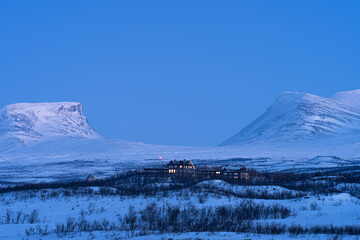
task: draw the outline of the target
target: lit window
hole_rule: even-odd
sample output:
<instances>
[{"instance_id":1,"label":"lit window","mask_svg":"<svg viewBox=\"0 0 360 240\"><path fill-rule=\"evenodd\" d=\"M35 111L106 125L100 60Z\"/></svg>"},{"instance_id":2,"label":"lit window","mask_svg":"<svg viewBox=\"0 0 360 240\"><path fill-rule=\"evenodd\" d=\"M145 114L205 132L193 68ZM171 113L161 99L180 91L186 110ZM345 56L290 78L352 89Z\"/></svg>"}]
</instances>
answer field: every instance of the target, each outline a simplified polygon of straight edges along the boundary
<instances>
[{"instance_id":1,"label":"lit window","mask_svg":"<svg viewBox=\"0 0 360 240\"><path fill-rule=\"evenodd\" d=\"M238 175L238 173L234 173L234 175Z\"/></svg>"},{"instance_id":2,"label":"lit window","mask_svg":"<svg viewBox=\"0 0 360 240\"><path fill-rule=\"evenodd\" d=\"M220 171L217 171L216 174L220 174Z\"/></svg>"},{"instance_id":3,"label":"lit window","mask_svg":"<svg viewBox=\"0 0 360 240\"><path fill-rule=\"evenodd\" d=\"M182 165L180 165L180 168L182 168Z\"/></svg>"}]
</instances>

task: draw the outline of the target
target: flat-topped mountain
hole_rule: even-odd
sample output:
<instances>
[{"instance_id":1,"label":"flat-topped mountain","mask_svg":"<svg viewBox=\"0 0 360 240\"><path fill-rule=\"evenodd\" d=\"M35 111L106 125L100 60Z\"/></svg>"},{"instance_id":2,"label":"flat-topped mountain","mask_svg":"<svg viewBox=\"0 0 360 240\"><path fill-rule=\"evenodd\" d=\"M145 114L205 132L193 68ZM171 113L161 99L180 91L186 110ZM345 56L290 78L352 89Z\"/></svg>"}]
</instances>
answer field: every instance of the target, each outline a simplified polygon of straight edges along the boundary
<instances>
[{"instance_id":1,"label":"flat-topped mountain","mask_svg":"<svg viewBox=\"0 0 360 240\"><path fill-rule=\"evenodd\" d=\"M54 103L21 103L9 105L0 110L0 146L6 147L27 145L41 141L63 138L101 138L92 128L83 114L82 106L80 103L68 102L56 102Z\"/></svg>"}]
</instances>

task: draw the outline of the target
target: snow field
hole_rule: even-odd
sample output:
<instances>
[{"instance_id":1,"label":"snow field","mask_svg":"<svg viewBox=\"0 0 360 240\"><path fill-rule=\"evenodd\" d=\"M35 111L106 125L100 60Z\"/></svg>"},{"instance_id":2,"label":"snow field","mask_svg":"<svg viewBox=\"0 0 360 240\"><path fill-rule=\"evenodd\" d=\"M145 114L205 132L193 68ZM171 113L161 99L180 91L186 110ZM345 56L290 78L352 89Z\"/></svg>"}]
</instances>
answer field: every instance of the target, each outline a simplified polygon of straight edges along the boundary
<instances>
[{"instance_id":1,"label":"snow field","mask_svg":"<svg viewBox=\"0 0 360 240\"><path fill-rule=\"evenodd\" d=\"M135 197L114 195L110 196L103 196L94 194L86 195L73 195L68 193L64 195L49 197L41 191L35 194L30 192L20 192L0 194L0 239L20 239L26 236L25 230L38 225L44 228L47 224L50 231L55 228L57 223L64 223L68 217L79 218L82 214L89 220L100 220L105 219L117 223L119 218L128 212L129 207L133 206L136 211L143 210L148 204L155 202L158 206L171 205L183 208L192 205L198 208L208 206L237 205L244 199L234 196L226 196L212 193L208 193L204 190L205 197L200 200L199 196L183 193L189 189L184 189L180 191L173 191L166 194L145 197L141 195ZM327 195L307 196L293 199L275 200L254 199L254 203L262 203L269 205L278 203L293 210L294 214L284 219L257 220L260 222L274 222L288 225L297 224L304 226L321 225L332 225L337 226L358 224L360 219L360 200L346 193ZM180 235L166 234L160 237L179 239L185 239L191 236L206 239L237 239L246 238L247 234L223 233L218 233L211 235L207 233L185 233ZM39 221L32 224L26 222L18 224L13 223L5 224L7 211L11 211L14 220L17 212L29 213L34 210L39 210ZM94 232L95 239L104 239L106 235L110 239L117 237L127 237L126 233L110 232ZM250 239L289 239L288 235L273 236L263 235L257 236L250 233ZM275 191L290 191L276 186L250 186L255 191L262 191L265 187ZM216 184L223 187L232 187L237 190L242 186L228 186L224 183L209 181L201 184ZM41 239L56 239L56 234L51 234ZM134 239L154 239L150 235ZM306 239L325 239L318 236ZM57 190L48 190L47 194L51 195L52 192ZM38 239L37 236L30 236L30 239ZM356 239L347 235L345 239ZM82 240L81 236L74 236ZM98 187L92 190L99 191Z\"/></svg>"}]
</instances>

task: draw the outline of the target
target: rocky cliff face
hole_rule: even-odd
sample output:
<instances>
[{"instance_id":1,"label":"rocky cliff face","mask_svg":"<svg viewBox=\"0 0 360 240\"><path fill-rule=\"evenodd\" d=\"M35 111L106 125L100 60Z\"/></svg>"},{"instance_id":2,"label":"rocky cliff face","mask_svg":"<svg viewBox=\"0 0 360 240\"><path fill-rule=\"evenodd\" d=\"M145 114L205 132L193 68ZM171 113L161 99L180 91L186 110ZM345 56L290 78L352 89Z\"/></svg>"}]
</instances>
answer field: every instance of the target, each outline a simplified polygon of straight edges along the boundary
<instances>
[{"instance_id":1,"label":"rocky cliff face","mask_svg":"<svg viewBox=\"0 0 360 240\"><path fill-rule=\"evenodd\" d=\"M58 102L54 103L23 103L8 105L0 111L0 146L8 146L27 145L45 140L64 138L99 138L100 136L92 129L83 113L82 106L80 103L66 102Z\"/></svg>"}]
</instances>

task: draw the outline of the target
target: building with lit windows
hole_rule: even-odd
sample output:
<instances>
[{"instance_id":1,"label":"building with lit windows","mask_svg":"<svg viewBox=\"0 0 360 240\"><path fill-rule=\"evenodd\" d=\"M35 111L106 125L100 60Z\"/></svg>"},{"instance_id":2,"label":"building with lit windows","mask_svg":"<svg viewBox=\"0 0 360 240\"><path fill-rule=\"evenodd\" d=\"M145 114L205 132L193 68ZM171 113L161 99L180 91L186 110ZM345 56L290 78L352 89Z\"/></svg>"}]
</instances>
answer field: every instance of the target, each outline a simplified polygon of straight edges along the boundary
<instances>
[{"instance_id":1,"label":"building with lit windows","mask_svg":"<svg viewBox=\"0 0 360 240\"><path fill-rule=\"evenodd\" d=\"M196 172L195 167L191 161L189 160L182 160L178 161L176 160L172 160L174 161L170 161L167 166L169 174L172 174L177 176L188 177L195 177Z\"/></svg>"},{"instance_id":2,"label":"building with lit windows","mask_svg":"<svg viewBox=\"0 0 360 240\"><path fill-rule=\"evenodd\" d=\"M215 166L206 166L195 168L194 164L189 160L172 160L163 168L146 168L137 172L139 173L148 175L153 176L176 177L182 177L208 179L215 179L240 180L249 180L249 174L245 166L239 166L235 167L233 166L229 167Z\"/></svg>"}]
</instances>

